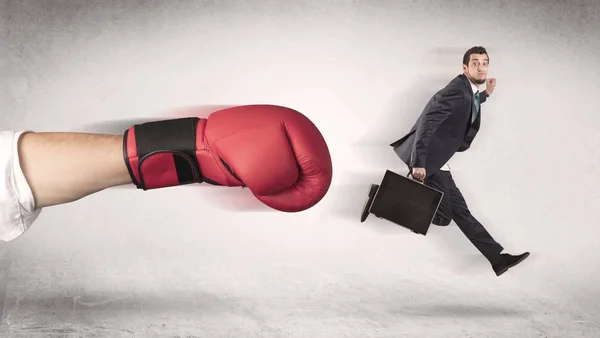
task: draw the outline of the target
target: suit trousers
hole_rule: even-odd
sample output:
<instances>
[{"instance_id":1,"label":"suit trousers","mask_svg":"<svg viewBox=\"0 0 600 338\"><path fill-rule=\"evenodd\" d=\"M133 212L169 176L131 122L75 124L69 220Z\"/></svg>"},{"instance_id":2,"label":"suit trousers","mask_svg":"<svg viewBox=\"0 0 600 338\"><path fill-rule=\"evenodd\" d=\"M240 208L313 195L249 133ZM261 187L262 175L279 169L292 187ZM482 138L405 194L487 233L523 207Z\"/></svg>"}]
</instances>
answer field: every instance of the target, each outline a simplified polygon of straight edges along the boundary
<instances>
[{"instance_id":1,"label":"suit trousers","mask_svg":"<svg viewBox=\"0 0 600 338\"><path fill-rule=\"evenodd\" d=\"M504 249L488 232L485 228L471 213L463 196L458 187L457 187L450 171L439 170L425 178L424 184L441 191L445 193L433 221L433 225L446 226L453 220L464 234L475 247L492 263L499 259L501 253Z\"/></svg>"}]
</instances>

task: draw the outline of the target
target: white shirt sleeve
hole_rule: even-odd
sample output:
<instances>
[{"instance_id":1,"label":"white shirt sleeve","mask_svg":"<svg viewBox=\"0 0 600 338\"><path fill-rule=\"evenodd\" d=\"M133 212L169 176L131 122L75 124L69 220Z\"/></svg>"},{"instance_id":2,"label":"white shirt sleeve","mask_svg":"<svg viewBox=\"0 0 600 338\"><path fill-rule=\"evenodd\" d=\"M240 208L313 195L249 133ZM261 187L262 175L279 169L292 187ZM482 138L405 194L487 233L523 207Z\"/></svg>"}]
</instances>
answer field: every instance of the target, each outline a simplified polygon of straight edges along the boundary
<instances>
[{"instance_id":1,"label":"white shirt sleeve","mask_svg":"<svg viewBox=\"0 0 600 338\"><path fill-rule=\"evenodd\" d=\"M2 177L0 181L0 240L5 241L10 241L18 237L28 230L40 214L41 209L35 207L35 200L31 189L22 171L19 160L18 145L19 140L22 134L29 131L0 131L0 173Z\"/></svg>"}]
</instances>

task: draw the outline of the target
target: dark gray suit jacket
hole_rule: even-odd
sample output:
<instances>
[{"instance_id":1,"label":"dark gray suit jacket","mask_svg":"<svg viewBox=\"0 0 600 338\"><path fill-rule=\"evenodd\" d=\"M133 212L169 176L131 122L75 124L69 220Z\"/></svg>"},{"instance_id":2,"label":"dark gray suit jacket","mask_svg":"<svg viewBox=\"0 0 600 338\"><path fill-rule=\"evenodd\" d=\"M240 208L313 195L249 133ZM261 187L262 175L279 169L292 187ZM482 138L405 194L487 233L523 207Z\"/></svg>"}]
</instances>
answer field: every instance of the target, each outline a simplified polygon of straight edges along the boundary
<instances>
[{"instance_id":1,"label":"dark gray suit jacket","mask_svg":"<svg viewBox=\"0 0 600 338\"><path fill-rule=\"evenodd\" d=\"M427 177L438 170L457 152L461 152L469 149L473 140L478 133L481 121L481 107L475 120L471 124L472 110L474 103L474 94L470 82L463 73L456 77L445 87L433 95L409 133L400 139L390 144L396 153L409 168L421 167L426 169ZM480 95L480 104L486 101L488 92L482 91Z\"/></svg>"}]
</instances>

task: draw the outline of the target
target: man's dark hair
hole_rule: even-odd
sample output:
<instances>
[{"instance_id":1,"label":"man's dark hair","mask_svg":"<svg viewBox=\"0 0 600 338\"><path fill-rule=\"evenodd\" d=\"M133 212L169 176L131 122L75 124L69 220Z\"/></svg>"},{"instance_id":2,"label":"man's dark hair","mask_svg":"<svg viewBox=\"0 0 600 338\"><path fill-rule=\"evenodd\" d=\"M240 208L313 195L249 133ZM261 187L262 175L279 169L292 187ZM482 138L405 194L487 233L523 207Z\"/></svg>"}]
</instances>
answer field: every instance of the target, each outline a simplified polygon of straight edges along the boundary
<instances>
[{"instance_id":1,"label":"man's dark hair","mask_svg":"<svg viewBox=\"0 0 600 338\"><path fill-rule=\"evenodd\" d=\"M489 61L489 56L485 48L481 46L475 46L466 51L463 58L463 64L468 66L471 54L484 54L487 56Z\"/></svg>"}]
</instances>

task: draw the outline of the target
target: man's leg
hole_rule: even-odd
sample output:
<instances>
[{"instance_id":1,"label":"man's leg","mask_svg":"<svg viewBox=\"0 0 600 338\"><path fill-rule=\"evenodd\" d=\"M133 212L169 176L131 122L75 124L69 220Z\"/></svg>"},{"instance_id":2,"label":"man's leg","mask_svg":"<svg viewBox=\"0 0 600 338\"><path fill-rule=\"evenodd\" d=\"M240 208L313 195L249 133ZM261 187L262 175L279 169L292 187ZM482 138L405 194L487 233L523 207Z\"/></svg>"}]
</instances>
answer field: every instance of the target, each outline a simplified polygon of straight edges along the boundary
<instances>
[{"instance_id":1,"label":"man's leg","mask_svg":"<svg viewBox=\"0 0 600 338\"><path fill-rule=\"evenodd\" d=\"M438 171L430 175L425 177L424 183L425 185L443 192L442 200L432 222L434 224L440 226L445 226L449 225L453 218L451 206L452 201L449 189L450 185L450 182L447 175L442 171Z\"/></svg>"},{"instance_id":2,"label":"man's leg","mask_svg":"<svg viewBox=\"0 0 600 338\"><path fill-rule=\"evenodd\" d=\"M455 223L470 241L492 264L498 261L504 248L492 237L481 223L472 215L462 194L454 181L450 172L444 172L449 181L449 192L451 199L451 208Z\"/></svg>"},{"instance_id":3,"label":"man's leg","mask_svg":"<svg viewBox=\"0 0 600 338\"><path fill-rule=\"evenodd\" d=\"M450 192L452 199L452 212L454 216L454 221L465 235L488 260L497 276L499 276L506 272L509 268L513 267L521 262L529 256L529 251L518 255L513 255L501 252L505 249L499 243L494 240L481 223L472 216L462 195L451 176L450 172L447 173L450 181Z\"/></svg>"},{"instance_id":4,"label":"man's leg","mask_svg":"<svg viewBox=\"0 0 600 338\"><path fill-rule=\"evenodd\" d=\"M444 192L444 196L442 201L433 221L433 224L445 226L449 224L452 219L471 242L488 260L497 276L500 276L510 268L520 263L529 256L529 251L518 255L512 255L505 253L501 253L504 249L499 243L494 240L481 223L472 216L462 195L455 183L450 172L446 170L441 170L425 178L425 184Z\"/></svg>"}]
</instances>

